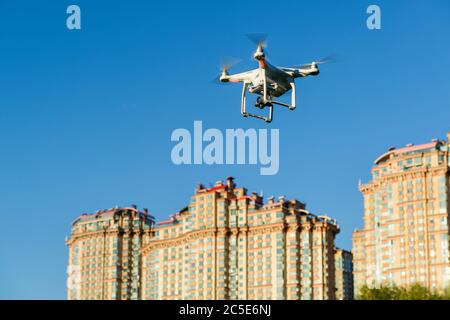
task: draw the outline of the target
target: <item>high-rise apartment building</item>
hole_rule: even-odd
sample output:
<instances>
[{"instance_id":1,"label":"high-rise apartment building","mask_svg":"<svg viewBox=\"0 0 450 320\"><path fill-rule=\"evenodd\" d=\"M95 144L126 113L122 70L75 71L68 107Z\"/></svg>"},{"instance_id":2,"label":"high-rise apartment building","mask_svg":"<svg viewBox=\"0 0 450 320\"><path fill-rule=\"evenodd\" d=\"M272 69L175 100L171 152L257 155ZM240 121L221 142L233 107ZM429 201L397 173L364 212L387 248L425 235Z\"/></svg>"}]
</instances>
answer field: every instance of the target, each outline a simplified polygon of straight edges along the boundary
<instances>
[{"instance_id":1,"label":"high-rise apartment building","mask_svg":"<svg viewBox=\"0 0 450 320\"><path fill-rule=\"evenodd\" d=\"M237 188L231 177L225 183L217 182L214 187L206 188L200 185L186 208L171 216L169 220L158 223L151 234L144 237L143 252L143 262L142 295L143 299L335 299L335 279L334 240L339 228L335 221L327 217L318 217L307 211L304 204L295 200L286 200L282 197L276 200L272 197L264 204L262 197L253 192L250 196L245 188Z\"/></svg>"},{"instance_id":2,"label":"high-rise apartment building","mask_svg":"<svg viewBox=\"0 0 450 320\"><path fill-rule=\"evenodd\" d=\"M449 143L435 139L431 142L415 146L411 145L397 149L391 148L377 159L371 171L373 180L366 184L360 184L359 188L364 197L364 228L353 233L354 273L356 294L363 285L393 284L406 286L418 283L433 289L441 289L450 286L449 233Z\"/></svg>"},{"instance_id":3,"label":"high-rise apartment building","mask_svg":"<svg viewBox=\"0 0 450 320\"><path fill-rule=\"evenodd\" d=\"M224 183L220 181L211 187L198 186L188 205L165 221L155 224L154 219L146 209L139 211L136 207L107 209L91 214L83 214L72 223L72 237L66 241L69 247L68 290L68 299L333 299L348 296L348 276L346 272L351 256L334 247L334 239L339 230L336 221L324 216L316 216L307 211L304 204L298 201L270 197L265 204L262 197L255 193L247 194L247 189L236 187L232 177ZM336 259L342 259L342 263L336 264Z\"/></svg>"},{"instance_id":4,"label":"high-rise apartment building","mask_svg":"<svg viewBox=\"0 0 450 320\"><path fill-rule=\"evenodd\" d=\"M350 300L354 299L353 276L353 254L349 251L337 248L335 252L335 265L336 299L339 300Z\"/></svg>"},{"instance_id":5,"label":"high-rise apartment building","mask_svg":"<svg viewBox=\"0 0 450 320\"><path fill-rule=\"evenodd\" d=\"M128 208L117 208L99 211L94 214L83 214L73 222L71 238L66 241L69 248L68 285L68 299L74 300L99 299L124 299L128 300L141 299L140 293L141 273L141 249L143 236L151 230L155 220L145 210L141 212L133 206Z\"/></svg>"}]
</instances>

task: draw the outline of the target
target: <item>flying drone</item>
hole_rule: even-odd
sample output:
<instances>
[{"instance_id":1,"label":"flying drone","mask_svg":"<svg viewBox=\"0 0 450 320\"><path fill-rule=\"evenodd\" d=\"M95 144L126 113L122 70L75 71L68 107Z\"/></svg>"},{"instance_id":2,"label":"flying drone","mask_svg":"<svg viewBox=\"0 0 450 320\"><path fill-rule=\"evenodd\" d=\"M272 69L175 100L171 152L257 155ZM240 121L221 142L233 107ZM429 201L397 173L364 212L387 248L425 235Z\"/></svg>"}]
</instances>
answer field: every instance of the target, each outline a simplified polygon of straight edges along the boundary
<instances>
[{"instance_id":1,"label":"flying drone","mask_svg":"<svg viewBox=\"0 0 450 320\"><path fill-rule=\"evenodd\" d=\"M299 66L287 67L277 67L268 62L264 50L266 47L266 41L267 35L263 34L249 34L248 37L258 46L252 57L258 61L258 68L253 70L235 74L229 74L228 71L235 63L223 64L221 73L217 79L220 83L243 83L241 102L241 114L245 117L254 117L265 121L269 124L273 119L273 106L276 105L286 107L290 110L296 110L296 92L295 79L310 76L317 76L320 72L318 66L329 61L329 57L324 59ZM255 106L260 109L268 108L268 115L267 117L247 112L247 107L246 102L247 92L258 95ZM291 104L281 102L273 99L282 96L291 90Z\"/></svg>"}]
</instances>

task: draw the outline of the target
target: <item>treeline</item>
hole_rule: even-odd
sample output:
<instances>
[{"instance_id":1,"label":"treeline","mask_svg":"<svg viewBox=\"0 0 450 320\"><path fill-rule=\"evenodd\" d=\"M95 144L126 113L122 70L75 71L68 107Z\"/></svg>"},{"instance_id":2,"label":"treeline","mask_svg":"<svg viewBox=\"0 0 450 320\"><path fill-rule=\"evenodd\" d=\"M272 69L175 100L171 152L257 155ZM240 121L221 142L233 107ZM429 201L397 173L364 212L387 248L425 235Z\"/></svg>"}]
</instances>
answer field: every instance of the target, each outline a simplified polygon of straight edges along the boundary
<instances>
[{"instance_id":1,"label":"treeline","mask_svg":"<svg viewBox=\"0 0 450 320\"><path fill-rule=\"evenodd\" d=\"M432 290L419 284L417 284L407 287L400 287L393 285L388 285L372 286L372 287L365 285L361 288L359 293L357 296L357 300L450 300L450 287L443 291Z\"/></svg>"}]
</instances>

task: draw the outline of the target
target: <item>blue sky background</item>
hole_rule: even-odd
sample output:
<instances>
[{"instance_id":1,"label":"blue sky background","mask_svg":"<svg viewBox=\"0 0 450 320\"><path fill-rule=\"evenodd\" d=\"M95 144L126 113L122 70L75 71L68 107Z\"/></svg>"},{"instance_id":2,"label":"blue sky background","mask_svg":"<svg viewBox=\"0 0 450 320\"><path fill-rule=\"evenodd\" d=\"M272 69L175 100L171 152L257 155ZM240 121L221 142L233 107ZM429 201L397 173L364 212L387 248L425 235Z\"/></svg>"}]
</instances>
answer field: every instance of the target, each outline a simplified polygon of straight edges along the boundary
<instances>
[{"instance_id":1,"label":"blue sky background","mask_svg":"<svg viewBox=\"0 0 450 320\"><path fill-rule=\"evenodd\" d=\"M212 183L229 175L235 176L237 184L258 192L263 190L265 196L281 194L304 201L312 212L337 218L342 229L336 243L351 249L351 232L362 225L363 206L357 179L368 180L373 160L390 146L427 142L436 137L443 138L450 127L450 5L448 1L280 1L243 2L239 1L216 2L138 1L133 2L87 1L2 1L0 5L0 194L2 229L0 233L0 299L65 299L67 251L63 238L70 233L71 221L84 212L134 203L147 208L160 220L186 205L197 182ZM270 34L268 51L272 62L277 65L302 64L335 52L339 62L323 66L319 77L298 81L299 107L294 113L277 108L274 122L268 125L259 120L241 118L239 110L240 86L217 86L209 82L219 71L220 57L237 56L245 59L235 70L241 71L256 65L249 59L255 47L244 35L250 32L266 32ZM194 120L202 120L204 128L280 128L280 172L274 176L259 176L259 166L174 166L170 160L171 132L178 127L192 129ZM82 9L82 31L69 31L65 25L67 5L77 3ZM382 31L369 31L366 27L366 7L374 2L382 8Z\"/></svg>"}]
</instances>

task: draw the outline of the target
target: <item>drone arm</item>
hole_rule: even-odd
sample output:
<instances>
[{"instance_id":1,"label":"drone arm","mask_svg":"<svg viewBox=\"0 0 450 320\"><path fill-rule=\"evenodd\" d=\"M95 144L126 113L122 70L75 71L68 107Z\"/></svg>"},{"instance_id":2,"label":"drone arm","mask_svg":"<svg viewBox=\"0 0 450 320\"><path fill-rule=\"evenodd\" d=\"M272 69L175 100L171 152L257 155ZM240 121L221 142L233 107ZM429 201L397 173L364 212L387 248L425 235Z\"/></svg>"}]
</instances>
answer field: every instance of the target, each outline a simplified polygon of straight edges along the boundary
<instances>
[{"instance_id":1,"label":"drone arm","mask_svg":"<svg viewBox=\"0 0 450 320\"><path fill-rule=\"evenodd\" d=\"M242 82L251 81L252 78L257 69L249 71L235 74L225 75L227 76L223 78L229 82L233 82L235 83Z\"/></svg>"},{"instance_id":2,"label":"drone arm","mask_svg":"<svg viewBox=\"0 0 450 320\"><path fill-rule=\"evenodd\" d=\"M291 67L280 67L281 71L282 70L290 76L290 77L295 78L301 78L306 77L311 75L314 70L312 71L308 69Z\"/></svg>"}]
</instances>

